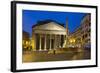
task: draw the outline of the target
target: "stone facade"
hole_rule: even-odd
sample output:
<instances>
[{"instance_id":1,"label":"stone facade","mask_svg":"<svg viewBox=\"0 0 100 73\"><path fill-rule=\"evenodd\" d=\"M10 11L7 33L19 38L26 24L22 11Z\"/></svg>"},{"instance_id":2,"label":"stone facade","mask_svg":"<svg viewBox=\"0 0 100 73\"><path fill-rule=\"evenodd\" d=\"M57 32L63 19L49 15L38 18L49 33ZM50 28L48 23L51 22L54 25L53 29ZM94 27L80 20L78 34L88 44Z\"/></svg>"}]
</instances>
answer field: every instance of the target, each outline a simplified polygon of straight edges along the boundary
<instances>
[{"instance_id":1,"label":"stone facade","mask_svg":"<svg viewBox=\"0 0 100 73\"><path fill-rule=\"evenodd\" d=\"M68 40L73 39L75 40L75 43L74 44L78 46L82 46L83 47L91 44L90 40L91 42L91 34L90 36L91 30L91 18L90 20L91 16L90 14L86 14L88 15L84 16L79 27L72 33L70 34L68 38L70 39ZM70 43L70 42L69 41L69 43Z\"/></svg>"},{"instance_id":2,"label":"stone facade","mask_svg":"<svg viewBox=\"0 0 100 73\"><path fill-rule=\"evenodd\" d=\"M55 49L63 47L64 41L66 38L66 29L63 25L58 23L54 21L50 21L46 20L48 21L42 21L37 23L36 25L32 27L32 42L33 40L32 45L33 50L48 50Z\"/></svg>"}]
</instances>

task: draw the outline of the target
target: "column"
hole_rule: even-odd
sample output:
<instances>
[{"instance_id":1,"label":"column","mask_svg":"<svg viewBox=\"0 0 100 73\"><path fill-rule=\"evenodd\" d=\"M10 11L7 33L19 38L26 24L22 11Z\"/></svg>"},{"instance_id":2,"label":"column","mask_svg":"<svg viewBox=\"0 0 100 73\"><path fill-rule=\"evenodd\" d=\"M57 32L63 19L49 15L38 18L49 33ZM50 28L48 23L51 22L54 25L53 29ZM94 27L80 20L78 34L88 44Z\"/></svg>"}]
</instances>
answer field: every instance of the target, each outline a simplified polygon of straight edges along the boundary
<instances>
[{"instance_id":1,"label":"column","mask_svg":"<svg viewBox=\"0 0 100 73\"><path fill-rule=\"evenodd\" d=\"M45 38L44 43L44 50L46 50L46 35L45 33L44 38Z\"/></svg>"},{"instance_id":2,"label":"column","mask_svg":"<svg viewBox=\"0 0 100 73\"><path fill-rule=\"evenodd\" d=\"M58 49L59 47L59 41L60 43L59 34L58 36Z\"/></svg>"},{"instance_id":3,"label":"column","mask_svg":"<svg viewBox=\"0 0 100 73\"><path fill-rule=\"evenodd\" d=\"M51 33L50 36L50 46L49 50L51 50Z\"/></svg>"},{"instance_id":4,"label":"column","mask_svg":"<svg viewBox=\"0 0 100 73\"><path fill-rule=\"evenodd\" d=\"M39 50L43 50L41 48L41 33L40 35L39 39L40 37L39 44Z\"/></svg>"},{"instance_id":5,"label":"column","mask_svg":"<svg viewBox=\"0 0 100 73\"><path fill-rule=\"evenodd\" d=\"M59 42L58 35L56 35L56 48L59 48Z\"/></svg>"},{"instance_id":6,"label":"column","mask_svg":"<svg viewBox=\"0 0 100 73\"><path fill-rule=\"evenodd\" d=\"M37 37L35 33L35 39L34 40L36 41L33 44L35 45L35 47L34 46L35 50L38 50L36 49L36 44L37 44L37 38L36 38ZM35 43L35 44L34 44Z\"/></svg>"}]
</instances>

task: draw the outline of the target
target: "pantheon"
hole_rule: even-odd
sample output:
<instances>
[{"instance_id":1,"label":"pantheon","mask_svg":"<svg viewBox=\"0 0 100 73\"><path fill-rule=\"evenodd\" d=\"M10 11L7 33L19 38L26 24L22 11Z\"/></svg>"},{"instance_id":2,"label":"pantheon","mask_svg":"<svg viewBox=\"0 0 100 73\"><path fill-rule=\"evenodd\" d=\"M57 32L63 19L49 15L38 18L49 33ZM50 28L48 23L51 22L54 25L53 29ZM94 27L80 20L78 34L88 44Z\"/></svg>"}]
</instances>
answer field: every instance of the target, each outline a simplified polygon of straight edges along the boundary
<instances>
[{"instance_id":1,"label":"pantheon","mask_svg":"<svg viewBox=\"0 0 100 73\"><path fill-rule=\"evenodd\" d=\"M45 50L49 50L61 48L64 46L64 41L66 40L67 34L66 29L63 24L61 24L53 20L42 20L44 21L39 21L34 25L32 27L32 40L31 38L32 48L34 50L38 50L42 51Z\"/></svg>"}]
</instances>

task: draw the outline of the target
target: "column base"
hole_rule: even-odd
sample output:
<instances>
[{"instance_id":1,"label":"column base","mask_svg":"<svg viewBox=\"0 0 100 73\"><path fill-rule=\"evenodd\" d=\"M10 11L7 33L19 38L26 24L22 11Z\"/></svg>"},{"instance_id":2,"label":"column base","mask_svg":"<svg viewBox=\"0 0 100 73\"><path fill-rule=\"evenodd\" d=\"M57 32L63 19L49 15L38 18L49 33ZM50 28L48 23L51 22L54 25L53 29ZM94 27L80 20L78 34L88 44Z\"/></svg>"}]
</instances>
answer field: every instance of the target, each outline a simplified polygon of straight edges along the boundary
<instances>
[{"instance_id":1,"label":"column base","mask_svg":"<svg viewBox=\"0 0 100 73\"><path fill-rule=\"evenodd\" d=\"M46 50L48 49L43 49Z\"/></svg>"},{"instance_id":2,"label":"column base","mask_svg":"<svg viewBox=\"0 0 100 73\"><path fill-rule=\"evenodd\" d=\"M51 50L53 49L48 49Z\"/></svg>"},{"instance_id":3,"label":"column base","mask_svg":"<svg viewBox=\"0 0 100 73\"><path fill-rule=\"evenodd\" d=\"M42 49L39 49L39 51L42 51Z\"/></svg>"}]
</instances>

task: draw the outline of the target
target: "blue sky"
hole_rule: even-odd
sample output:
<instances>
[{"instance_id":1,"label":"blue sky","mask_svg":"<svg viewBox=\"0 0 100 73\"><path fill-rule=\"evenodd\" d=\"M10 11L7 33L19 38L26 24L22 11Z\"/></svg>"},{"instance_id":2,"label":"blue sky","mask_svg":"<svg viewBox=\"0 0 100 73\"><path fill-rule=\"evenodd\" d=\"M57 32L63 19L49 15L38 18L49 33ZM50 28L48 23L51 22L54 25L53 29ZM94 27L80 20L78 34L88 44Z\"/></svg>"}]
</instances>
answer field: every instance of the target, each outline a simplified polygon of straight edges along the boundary
<instances>
[{"instance_id":1,"label":"blue sky","mask_svg":"<svg viewBox=\"0 0 100 73\"><path fill-rule=\"evenodd\" d=\"M68 12L62 12L48 11L42 11L28 10L23 10L22 14L22 18L23 30L24 30L30 33L30 37L32 34L31 35L32 31L32 26L36 24L38 20L39 21L46 20L48 19L53 20L59 23L64 24L65 27L66 25L66 21L68 18L68 27L70 32L72 32L79 26L82 19L83 19L84 15L86 15L86 13L82 13Z\"/></svg>"}]
</instances>

